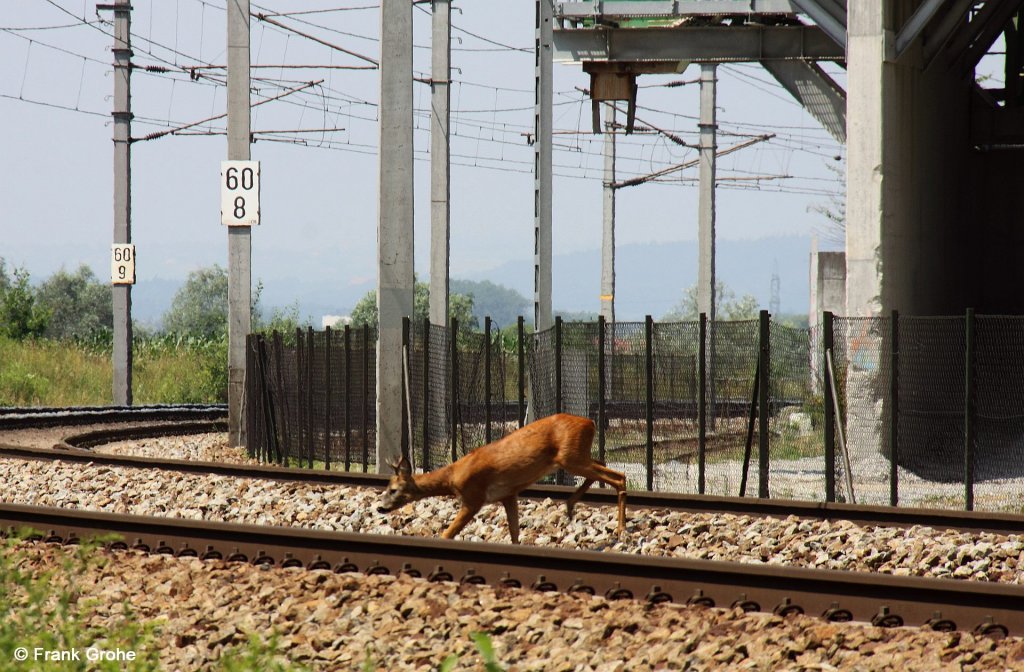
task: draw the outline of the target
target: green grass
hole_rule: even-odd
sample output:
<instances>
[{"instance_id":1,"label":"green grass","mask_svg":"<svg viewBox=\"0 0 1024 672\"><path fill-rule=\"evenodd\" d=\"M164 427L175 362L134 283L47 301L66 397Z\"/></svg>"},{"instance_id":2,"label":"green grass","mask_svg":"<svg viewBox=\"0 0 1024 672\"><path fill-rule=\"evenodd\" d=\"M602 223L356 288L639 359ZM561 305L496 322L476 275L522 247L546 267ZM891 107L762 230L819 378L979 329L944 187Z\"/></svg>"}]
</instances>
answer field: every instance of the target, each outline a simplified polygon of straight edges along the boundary
<instances>
[{"instance_id":1,"label":"green grass","mask_svg":"<svg viewBox=\"0 0 1024 672\"><path fill-rule=\"evenodd\" d=\"M141 622L126 600L122 605L121 615L101 627L89 626L89 619L96 601L84 598L82 588L108 559L97 552L99 541L92 541L64 549L55 569L39 569L37 556L14 539L0 540L0 661L16 661L19 648L31 653L37 649L53 652L77 651L81 660L50 661L39 659L30 654L28 659L9 668L21 671L64 670L127 670L133 672L145 672L164 669L159 660L161 621ZM307 669L291 664L280 650L275 635L266 641L255 634L245 644L225 649L214 669L229 672L260 670L283 672ZM135 652L135 660L88 661L87 657L90 647L107 651Z\"/></svg>"},{"instance_id":2,"label":"green grass","mask_svg":"<svg viewBox=\"0 0 1024 672\"><path fill-rule=\"evenodd\" d=\"M40 339L19 341L0 337L0 406L81 406L108 405L112 403L112 368L110 346ZM221 403L227 400L226 342L219 339L181 339L173 337L138 339L133 348L133 401L137 404L166 403Z\"/></svg>"}]
</instances>

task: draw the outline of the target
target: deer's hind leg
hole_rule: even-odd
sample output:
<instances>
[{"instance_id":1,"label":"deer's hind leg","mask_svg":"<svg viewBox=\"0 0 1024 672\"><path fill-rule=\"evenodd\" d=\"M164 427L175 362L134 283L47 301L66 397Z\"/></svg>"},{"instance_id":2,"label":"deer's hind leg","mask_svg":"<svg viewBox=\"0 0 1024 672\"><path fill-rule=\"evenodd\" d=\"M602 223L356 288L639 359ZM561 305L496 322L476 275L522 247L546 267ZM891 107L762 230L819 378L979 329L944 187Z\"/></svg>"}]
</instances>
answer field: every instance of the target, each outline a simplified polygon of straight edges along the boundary
<instances>
[{"instance_id":1,"label":"deer's hind leg","mask_svg":"<svg viewBox=\"0 0 1024 672\"><path fill-rule=\"evenodd\" d=\"M506 513L510 536L512 544L519 544L519 526L518 505L517 496L514 495L502 500Z\"/></svg>"},{"instance_id":2,"label":"deer's hind leg","mask_svg":"<svg viewBox=\"0 0 1024 672\"><path fill-rule=\"evenodd\" d=\"M567 503L570 519L572 515L572 509L592 483L596 481L602 482L614 488L618 493L618 520L617 533L623 533L625 528L626 478L624 473L613 470L596 461L591 461L590 465L573 465L564 467L569 471L584 478L584 482L570 498Z\"/></svg>"},{"instance_id":3,"label":"deer's hind leg","mask_svg":"<svg viewBox=\"0 0 1024 672\"><path fill-rule=\"evenodd\" d=\"M581 485L569 498L566 503L567 509L567 517L571 520L573 519L574 511L574 507L580 500L590 486L594 483L594 479L585 478L584 482Z\"/></svg>"}]
</instances>

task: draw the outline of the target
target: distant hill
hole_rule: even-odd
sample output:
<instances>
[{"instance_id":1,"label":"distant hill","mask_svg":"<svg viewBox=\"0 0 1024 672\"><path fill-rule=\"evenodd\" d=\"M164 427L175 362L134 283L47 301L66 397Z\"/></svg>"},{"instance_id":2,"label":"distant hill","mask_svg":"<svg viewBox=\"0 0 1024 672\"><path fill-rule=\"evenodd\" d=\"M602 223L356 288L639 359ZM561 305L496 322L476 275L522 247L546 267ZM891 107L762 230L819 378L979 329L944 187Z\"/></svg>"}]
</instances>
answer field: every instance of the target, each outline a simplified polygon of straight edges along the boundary
<instances>
[{"instance_id":1,"label":"distant hill","mask_svg":"<svg viewBox=\"0 0 1024 672\"><path fill-rule=\"evenodd\" d=\"M780 308L783 313L806 314L809 292L810 237L791 236L735 241L719 241L716 255L717 277L739 297L750 293L764 309L769 307L772 273L777 270L780 280ZM642 320L647 313L658 319L680 301L683 289L697 283L697 242L681 242L621 245L617 250L616 269L616 317L620 320ZM600 250L553 256L553 303L556 311L574 312L599 310L600 282ZM490 270L469 275L474 280L484 280L513 289L528 298L533 294L533 263L530 258L506 263Z\"/></svg>"},{"instance_id":2,"label":"distant hill","mask_svg":"<svg viewBox=\"0 0 1024 672\"><path fill-rule=\"evenodd\" d=\"M808 269L810 238L791 236L739 241L719 241L717 253L717 277L739 297L750 293L764 309L769 306L772 273L777 269L780 279L780 307L783 314L805 315L809 298ZM617 249L617 319L622 320L642 320L647 313L658 319L679 302L683 289L696 283L697 251L695 242L624 244ZM475 312L481 322L487 313L502 327L513 326L519 314L532 324L533 260L526 259L511 261L489 270L450 280L452 292L473 293ZM310 317L317 327L323 314L345 314L375 284L371 278L361 285L339 285L312 278L279 278L264 280L263 305L268 310L298 305L301 320ZM600 279L600 253L598 249L553 257L553 301L556 312L564 314L595 314L599 309ZM184 280L158 279L141 280L133 288L133 319L156 327Z\"/></svg>"}]
</instances>

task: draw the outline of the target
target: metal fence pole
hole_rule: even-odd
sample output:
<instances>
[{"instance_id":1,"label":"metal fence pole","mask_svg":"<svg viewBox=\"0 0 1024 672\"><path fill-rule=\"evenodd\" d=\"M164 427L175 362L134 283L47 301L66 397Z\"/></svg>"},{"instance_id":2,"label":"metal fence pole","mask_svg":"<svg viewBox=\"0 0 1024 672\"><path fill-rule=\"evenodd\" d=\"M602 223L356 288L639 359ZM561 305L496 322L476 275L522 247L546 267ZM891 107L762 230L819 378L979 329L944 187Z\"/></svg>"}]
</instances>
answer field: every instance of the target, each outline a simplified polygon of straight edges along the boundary
<instances>
[{"instance_id":1,"label":"metal fence pole","mask_svg":"<svg viewBox=\"0 0 1024 672\"><path fill-rule=\"evenodd\" d=\"M824 419L823 423L825 463L825 502L836 502L836 483L835 479L836 467L835 440L835 411L831 391L834 384L827 363L827 355L834 347L834 314L830 311L822 311L822 351L821 356L823 384L822 388L823 398Z\"/></svg>"},{"instance_id":2,"label":"metal fence pole","mask_svg":"<svg viewBox=\"0 0 1024 672\"><path fill-rule=\"evenodd\" d=\"M648 491L652 491L654 487L654 461L653 438L654 404L654 375L653 352L653 319L651 315L645 315L645 358L646 380L646 401L645 405L646 427L646 459L647 481L646 486Z\"/></svg>"},{"instance_id":3,"label":"metal fence pole","mask_svg":"<svg viewBox=\"0 0 1024 672\"><path fill-rule=\"evenodd\" d=\"M767 310L760 311L759 347L760 359L759 363L760 371L760 379L758 391L759 439L759 498L769 498L769 424L770 412L769 408L770 372L770 341L769 314Z\"/></svg>"},{"instance_id":4,"label":"metal fence pole","mask_svg":"<svg viewBox=\"0 0 1024 672\"><path fill-rule=\"evenodd\" d=\"M288 397L284 386L283 367L283 341L281 333L275 330L273 334L273 344L277 384L282 406L282 441L283 447L278 452L278 464L285 464L286 455L290 453L291 443L291 431L292 425L287 401Z\"/></svg>"},{"instance_id":5,"label":"metal fence pole","mask_svg":"<svg viewBox=\"0 0 1024 672\"><path fill-rule=\"evenodd\" d=\"M351 465L351 421L350 423L351 399L351 328L347 323L344 327L344 356L345 360L344 371L344 417L345 449L344 468L346 472L350 471Z\"/></svg>"},{"instance_id":6,"label":"metal fence pole","mask_svg":"<svg viewBox=\"0 0 1024 672\"><path fill-rule=\"evenodd\" d=\"M562 352L563 320L561 316L556 316L555 322L555 413L563 413L562 376ZM561 485L565 484L567 479L564 469L558 469L555 476L555 483Z\"/></svg>"},{"instance_id":7,"label":"metal fence pole","mask_svg":"<svg viewBox=\"0 0 1024 672\"><path fill-rule=\"evenodd\" d=\"M518 426L523 428L525 420L525 402L526 398L525 389L525 318L522 316L518 316L517 323L518 341L517 345L518 363Z\"/></svg>"},{"instance_id":8,"label":"metal fence pole","mask_svg":"<svg viewBox=\"0 0 1024 672\"><path fill-rule=\"evenodd\" d=\"M485 332L484 336L485 344L485 357L484 376L485 398L485 443L491 443L492 439L491 377L491 366L492 362L491 343L491 330L492 324L490 316L485 316Z\"/></svg>"},{"instance_id":9,"label":"metal fence pole","mask_svg":"<svg viewBox=\"0 0 1024 672\"><path fill-rule=\"evenodd\" d=\"M603 315L599 315L598 320L598 437L599 459L604 463L606 451L606 426L607 422L606 411L606 388L607 384L605 366L605 349L606 345L605 338L606 320Z\"/></svg>"},{"instance_id":10,"label":"metal fence pole","mask_svg":"<svg viewBox=\"0 0 1024 672\"><path fill-rule=\"evenodd\" d=\"M562 402L562 347L563 321L561 316L556 316L555 321L555 389L556 396L555 402L555 413L563 413Z\"/></svg>"},{"instance_id":11,"label":"metal fence pole","mask_svg":"<svg viewBox=\"0 0 1024 672\"><path fill-rule=\"evenodd\" d=\"M330 471L332 420L332 390L333 384L331 360L332 358L332 333L330 325L325 326L324 335L325 343L324 352L325 362L324 375L325 383L324 387L325 401L324 421L325 425L324 430L324 455L325 469Z\"/></svg>"},{"instance_id":12,"label":"metal fence pole","mask_svg":"<svg viewBox=\"0 0 1024 672\"><path fill-rule=\"evenodd\" d=\"M458 361L457 336L458 328L458 321L454 316L451 320L450 346L451 360L451 458L454 463L458 458L457 452L458 444L459 388Z\"/></svg>"},{"instance_id":13,"label":"metal fence pole","mask_svg":"<svg viewBox=\"0 0 1024 672\"><path fill-rule=\"evenodd\" d=\"M897 506L899 497L899 483L898 460L899 434L898 430L899 420L899 386L898 382L899 360L899 333L898 328L899 322L898 311L894 309L891 313L890 338L891 342L890 361L890 404L889 423L890 483L890 506Z\"/></svg>"},{"instance_id":14,"label":"metal fence pole","mask_svg":"<svg viewBox=\"0 0 1024 672\"><path fill-rule=\"evenodd\" d=\"M412 410L410 397L411 391L411 358L410 354L411 336L411 318L407 315L402 317L401 351L402 355L401 369L402 369L401 435L400 448L402 457L412 462L411 447L411 435L412 429L411 414Z\"/></svg>"},{"instance_id":15,"label":"metal fence pole","mask_svg":"<svg viewBox=\"0 0 1024 672\"><path fill-rule=\"evenodd\" d=\"M965 339L966 343L965 374L965 460L964 468L965 480L965 508L969 511L974 510L975 450L974 442L975 426L974 362L975 346L975 313L973 308L967 308L965 319Z\"/></svg>"},{"instance_id":16,"label":"metal fence pole","mask_svg":"<svg viewBox=\"0 0 1024 672\"><path fill-rule=\"evenodd\" d=\"M307 384L305 377L304 358L305 354L304 350L305 340L301 328L297 327L295 331L296 345L295 343L296 391L295 395L296 403L296 448L297 466L301 467L304 456L305 438L305 411L307 407L303 402L304 398L302 391L306 388Z\"/></svg>"},{"instance_id":17,"label":"metal fence pole","mask_svg":"<svg viewBox=\"0 0 1024 672\"><path fill-rule=\"evenodd\" d=\"M370 369L369 356L370 330L368 324L364 324L362 330L362 429L363 444L362 459L362 469L364 473L368 471L369 464L369 432L368 428L369 416L369 373ZM377 471L380 472L380 464Z\"/></svg>"},{"instance_id":18,"label":"metal fence pole","mask_svg":"<svg viewBox=\"0 0 1024 672\"><path fill-rule=\"evenodd\" d=\"M431 414L430 393L430 334L431 324L429 316L423 319L423 335L422 339L423 355L422 364L423 368L422 379L422 411L423 415L422 434L423 447L422 452L422 466L424 473L430 471L429 447L430 443L430 418Z\"/></svg>"},{"instance_id":19,"label":"metal fence pole","mask_svg":"<svg viewBox=\"0 0 1024 672\"><path fill-rule=\"evenodd\" d=\"M312 395L313 382L312 367L314 355L314 334L312 326L308 326L307 335L307 344L305 358L305 384L304 388L305 396L306 450L308 462L308 467L312 469L314 465L313 441L313 412Z\"/></svg>"},{"instance_id":20,"label":"metal fence pole","mask_svg":"<svg viewBox=\"0 0 1024 672\"><path fill-rule=\"evenodd\" d=\"M257 419L258 403L256 395L257 384L255 370L255 358L254 353L256 345L256 335L251 333L246 335L245 342L245 379L243 399L248 412L243 414L246 424L246 454L251 458L263 459L262 451L257 452L257 447L262 444L257 429Z\"/></svg>"},{"instance_id":21,"label":"metal fence pole","mask_svg":"<svg viewBox=\"0 0 1024 672\"><path fill-rule=\"evenodd\" d=\"M700 313L699 320L698 365L698 397L697 401L698 411L698 494L705 494L706 486L706 454L707 422L707 372L706 361L707 313Z\"/></svg>"}]
</instances>

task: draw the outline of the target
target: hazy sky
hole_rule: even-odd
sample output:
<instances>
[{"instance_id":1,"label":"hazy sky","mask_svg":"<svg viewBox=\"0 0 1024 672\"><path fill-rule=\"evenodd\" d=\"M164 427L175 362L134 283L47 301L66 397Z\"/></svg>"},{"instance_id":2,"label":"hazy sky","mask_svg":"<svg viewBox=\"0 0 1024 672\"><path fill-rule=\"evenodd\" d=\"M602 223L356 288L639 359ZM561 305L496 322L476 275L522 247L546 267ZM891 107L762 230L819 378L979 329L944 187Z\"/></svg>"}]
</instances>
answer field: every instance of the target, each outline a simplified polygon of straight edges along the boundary
<instances>
[{"instance_id":1,"label":"hazy sky","mask_svg":"<svg viewBox=\"0 0 1024 672\"><path fill-rule=\"evenodd\" d=\"M0 159L2 255L10 265L24 265L38 280L59 268L87 263L105 278L112 236L111 13L97 17L94 2L79 0L3 0L0 28ZM253 276L275 287L298 278L337 286L372 286L375 277L378 71L272 68L253 69L254 102L312 80L323 83L253 109L253 130L285 132L258 136L251 155L262 162L262 225L253 231ZM474 0L455 4L453 38L451 271L454 276L476 273L512 260L522 260L524 277L532 274L533 216L533 154L524 134L532 131L534 3ZM782 234L810 235L823 218L807 209L843 188L827 168L843 150L758 65L721 66L718 109L722 149L770 131L778 137L720 160L717 232L721 239L743 239ZM138 246L138 279L182 278L191 270L226 261L226 230L219 225L219 168L227 147L220 119L189 129L205 135L169 136L133 143L133 241ZM180 66L225 64L225 0L135 0L133 14L133 138L224 113L223 70L206 69L196 82ZM589 136L590 103L578 89L590 84L578 65L555 65L554 254L600 248L602 137ZM276 17L278 21L359 54L378 57L379 9L372 0L262 2L252 4L252 63L263 65L363 65L367 62L256 19L257 13L347 9ZM695 167L658 182L618 191L618 243L689 240L696 238L697 192ZM641 77L638 118L695 142L697 130L697 66L677 76ZM429 272L429 86L417 82L414 89L416 129L416 269L421 278ZM636 135L619 139L619 178L645 174L697 156L657 135ZM419 76L429 76L430 5L415 6L414 66ZM170 73L146 72L143 66L166 66Z\"/></svg>"}]
</instances>

